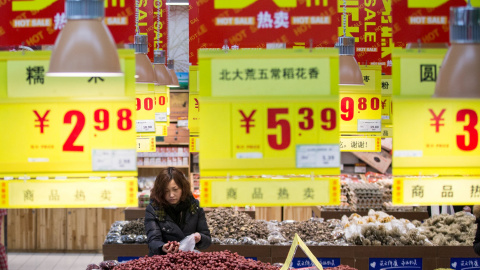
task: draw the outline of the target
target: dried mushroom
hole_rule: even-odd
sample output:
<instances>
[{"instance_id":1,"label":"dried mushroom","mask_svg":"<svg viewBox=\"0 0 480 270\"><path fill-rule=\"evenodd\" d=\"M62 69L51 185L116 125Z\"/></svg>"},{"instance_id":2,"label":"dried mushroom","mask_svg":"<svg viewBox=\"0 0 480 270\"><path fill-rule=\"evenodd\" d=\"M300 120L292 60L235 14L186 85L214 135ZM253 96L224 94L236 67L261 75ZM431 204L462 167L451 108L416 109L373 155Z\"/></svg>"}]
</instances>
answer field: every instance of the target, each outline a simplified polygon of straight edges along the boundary
<instances>
[{"instance_id":1,"label":"dried mushroom","mask_svg":"<svg viewBox=\"0 0 480 270\"><path fill-rule=\"evenodd\" d=\"M218 208L206 214L207 221L212 237L217 238L222 241L228 238L238 240L242 238L248 237L254 240L267 239L269 233L266 222L264 221L252 219L249 215L243 212L230 209L222 209Z\"/></svg>"},{"instance_id":2,"label":"dried mushroom","mask_svg":"<svg viewBox=\"0 0 480 270\"><path fill-rule=\"evenodd\" d=\"M443 214L435 216L425 220L423 224L419 227L420 233L432 241L433 244L441 246L447 246L472 245L474 240L476 230L475 217L462 211L463 212L458 212L453 215Z\"/></svg>"}]
</instances>

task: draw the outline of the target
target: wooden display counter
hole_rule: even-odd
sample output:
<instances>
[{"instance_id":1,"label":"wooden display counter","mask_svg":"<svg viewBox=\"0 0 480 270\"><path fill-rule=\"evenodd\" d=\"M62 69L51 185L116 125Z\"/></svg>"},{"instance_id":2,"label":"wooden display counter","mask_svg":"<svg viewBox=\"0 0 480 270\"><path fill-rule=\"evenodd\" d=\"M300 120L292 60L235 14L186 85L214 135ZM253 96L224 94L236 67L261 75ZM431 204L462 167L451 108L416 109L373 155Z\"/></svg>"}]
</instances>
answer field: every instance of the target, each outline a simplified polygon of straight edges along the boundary
<instances>
[{"instance_id":1,"label":"wooden display counter","mask_svg":"<svg viewBox=\"0 0 480 270\"><path fill-rule=\"evenodd\" d=\"M365 211L354 212L350 211L323 211L318 208L320 207L314 207L314 212L317 217L320 217L326 219L324 220L333 219L341 219L344 214L345 214L348 218L351 214L356 213L362 216L367 216L369 212ZM422 221L429 218L428 213L426 212L400 212L396 211L392 212L387 211L387 212L383 211L386 213L393 216L398 219L402 218L410 220L417 220Z\"/></svg>"},{"instance_id":2,"label":"wooden display counter","mask_svg":"<svg viewBox=\"0 0 480 270\"><path fill-rule=\"evenodd\" d=\"M474 252L472 246L443 246L437 247L415 246L311 246L310 249L315 256L319 258L340 258L341 264L350 266L362 270L369 270L369 258L422 258L423 269L428 270L439 268L449 268L451 258L474 258L478 257ZM290 246L270 246L230 245L211 245L206 251L208 252L228 250L232 252L236 252L242 256L256 259L263 262L274 263L278 262L283 263L287 256ZM103 245L104 260L116 260L123 257L142 257L148 254L148 246L145 244L112 244L110 245ZM295 253L295 258L305 258L307 257L299 247Z\"/></svg>"},{"instance_id":3,"label":"wooden display counter","mask_svg":"<svg viewBox=\"0 0 480 270\"><path fill-rule=\"evenodd\" d=\"M133 207L129 207L125 209L125 220L135 220L139 218L144 218L145 216L145 214L146 208ZM255 218L255 211L241 211L247 213L250 217ZM206 210L205 208L205 214L213 210L207 208Z\"/></svg>"}]
</instances>

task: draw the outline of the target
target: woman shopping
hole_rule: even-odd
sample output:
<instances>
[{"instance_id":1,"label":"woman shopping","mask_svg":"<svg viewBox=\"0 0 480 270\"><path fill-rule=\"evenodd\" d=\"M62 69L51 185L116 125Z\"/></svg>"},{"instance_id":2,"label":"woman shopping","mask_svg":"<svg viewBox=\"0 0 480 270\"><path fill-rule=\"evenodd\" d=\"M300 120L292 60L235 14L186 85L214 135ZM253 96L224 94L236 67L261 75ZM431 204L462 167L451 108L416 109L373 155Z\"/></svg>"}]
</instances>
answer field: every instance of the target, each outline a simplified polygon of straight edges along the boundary
<instances>
[{"instance_id":1,"label":"woman shopping","mask_svg":"<svg viewBox=\"0 0 480 270\"><path fill-rule=\"evenodd\" d=\"M145 228L148 239L149 252L149 256L178 252L178 242L188 236L193 234L196 249L205 249L209 247L211 243L211 235L206 220L204 210L200 208L198 200L194 199L191 191L190 184L182 172L170 166L169 168L162 170L156 179L150 197L150 204L146 207L145 224Z\"/></svg>"}]
</instances>

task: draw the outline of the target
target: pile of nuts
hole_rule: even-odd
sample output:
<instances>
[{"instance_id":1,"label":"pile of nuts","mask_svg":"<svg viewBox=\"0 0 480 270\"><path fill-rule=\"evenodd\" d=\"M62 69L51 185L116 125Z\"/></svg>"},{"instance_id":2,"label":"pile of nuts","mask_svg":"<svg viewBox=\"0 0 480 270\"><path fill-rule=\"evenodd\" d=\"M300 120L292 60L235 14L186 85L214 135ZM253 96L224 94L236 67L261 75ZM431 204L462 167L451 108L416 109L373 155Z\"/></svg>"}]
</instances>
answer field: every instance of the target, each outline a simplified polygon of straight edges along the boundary
<instances>
[{"instance_id":1,"label":"pile of nuts","mask_svg":"<svg viewBox=\"0 0 480 270\"><path fill-rule=\"evenodd\" d=\"M224 251L220 252L204 252L200 253L196 252L186 252L170 253L166 255L148 257L147 256L121 264L115 267L114 270L130 270L153 269L175 270L179 269L200 270L209 270L213 269L232 270L277 270L280 269L267 263L256 261L240 256L236 253L232 253L228 251Z\"/></svg>"},{"instance_id":2,"label":"pile of nuts","mask_svg":"<svg viewBox=\"0 0 480 270\"><path fill-rule=\"evenodd\" d=\"M447 246L472 245L474 240L476 230L475 217L462 211L454 214L456 215L441 214L425 220L420 226L420 222L413 222L419 227L421 235L424 235L430 239L433 244L440 246L449 245Z\"/></svg>"},{"instance_id":3,"label":"pile of nuts","mask_svg":"<svg viewBox=\"0 0 480 270\"><path fill-rule=\"evenodd\" d=\"M124 226L121 231L121 235L133 235L131 234L138 235L143 235L147 234L145 232L144 218L142 218L135 220L131 221L124 225Z\"/></svg>"},{"instance_id":4,"label":"pile of nuts","mask_svg":"<svg viewBox=\"0 0 480 270\"><path fill-rule=\"evenodd\" d=\"M298 221L284 222L281 223L280 230L283 236L288 240L293 240L296 232L302 240L303 238L305 241L324 242L333 243L335 239L334 238L333 233L334 227L327 222L322 222L319 220L314 219L310 219L310 220L299 222Z\"/></svg>"},{"instance_id":5,"label":"pile of nuts","mask_svg":"<svg viewBox=\"0 0 480 270\"><path fill-rule=\"evenodd\" d=\"M231 209L216 209L206 214L207 221L212 237L222 240L229 238L238 240L244 237L248 237L254 240L263 239L267 239L269 232L266 222L253 219L247 214L240 211L235 211Z\"/></svg>"}]
</instances>

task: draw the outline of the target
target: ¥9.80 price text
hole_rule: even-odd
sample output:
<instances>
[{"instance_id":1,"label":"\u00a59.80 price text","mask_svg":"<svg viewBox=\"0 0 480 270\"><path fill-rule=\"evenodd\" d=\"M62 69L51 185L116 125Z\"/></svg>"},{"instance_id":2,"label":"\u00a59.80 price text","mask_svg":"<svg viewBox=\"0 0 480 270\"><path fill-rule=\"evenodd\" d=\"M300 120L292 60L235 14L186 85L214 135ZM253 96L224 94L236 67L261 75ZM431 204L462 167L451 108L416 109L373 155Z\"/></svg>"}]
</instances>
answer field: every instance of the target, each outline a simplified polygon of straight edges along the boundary
<instances>
[{"instance_id":1,"label":"\u00a59.80 price text","mask_svg":"<svg viewBox=\"0 0 480 270\"><path fill-rule=\"evenodd\" d=\"M363 111L367 110L370 105L370 109L374 111L379 110L380 106L380 102L379 98L375 97L371 98L369 103L367 98L363 97L358 98L357 100L357 104L355 107L355 100L351 97L344 97L341 99L340 108L342 113L341 114L341 119L345 121L349 121L353 119L355 112L357 106L358 110Z\"/></svg>"}]
</instances>

